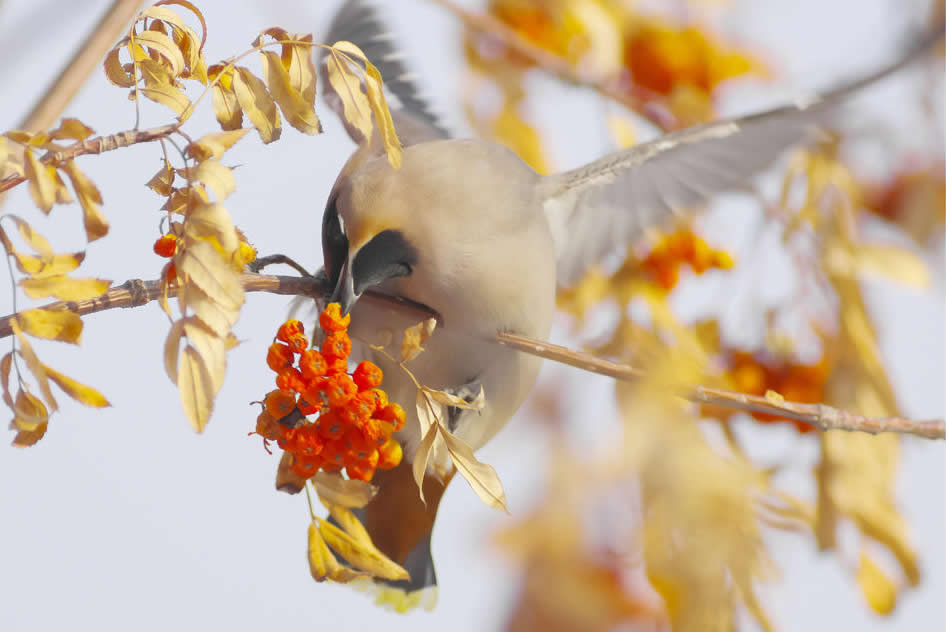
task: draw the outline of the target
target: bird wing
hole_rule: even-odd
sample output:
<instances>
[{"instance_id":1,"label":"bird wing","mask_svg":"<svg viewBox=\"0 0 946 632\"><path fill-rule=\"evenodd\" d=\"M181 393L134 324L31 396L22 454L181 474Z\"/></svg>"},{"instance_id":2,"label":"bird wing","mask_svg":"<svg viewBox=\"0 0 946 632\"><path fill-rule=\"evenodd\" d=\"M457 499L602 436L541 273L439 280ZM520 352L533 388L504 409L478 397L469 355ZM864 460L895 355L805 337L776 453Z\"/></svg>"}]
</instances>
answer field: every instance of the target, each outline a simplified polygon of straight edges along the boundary
<instances>
[{"instance_id":1,"label":"bird wing","mask_svg":"<svg viewBox=\"0 0 946 632\"><path fill-rule=\"evenodd\" d=\"M414 81L415 75L409 72L403 63L404 55L395 46L395 37L385 25L374 6L365 0L347 0L333 18L324 42L330 45L342 40L354 43L378 69L382 77L395 128L403 146L447 138L448 134L425 100L421 96ZM360 145L363 140L362 134L345 120L341 100L328 80L326 60L329 53L323 48L319 61L322 84L325 88L325 100L341 119L352 139Z\"/></svg>"},{"instance_id":2,"label":"bird wing","mask_svg":"<svg viewBox=\"0 0 946 632\"><path fill-rule=\"evenodd\" d=\"M645 231L665 224L670 217L681 214L719 193L743 189L751 177L765 170L788 147L809 139L834 106L859 89L891 74L921 55L942 38L943 28L941 24L935 31L917 39L899 59L875 72L842 85L815 98L751 115L702 125L669 134L609 155L577 169L546 177L541 182L539 191L556 245L558 284L565 287L579 280L589 267L617 249L641 238Z\"/></svg>"}]
</instances>

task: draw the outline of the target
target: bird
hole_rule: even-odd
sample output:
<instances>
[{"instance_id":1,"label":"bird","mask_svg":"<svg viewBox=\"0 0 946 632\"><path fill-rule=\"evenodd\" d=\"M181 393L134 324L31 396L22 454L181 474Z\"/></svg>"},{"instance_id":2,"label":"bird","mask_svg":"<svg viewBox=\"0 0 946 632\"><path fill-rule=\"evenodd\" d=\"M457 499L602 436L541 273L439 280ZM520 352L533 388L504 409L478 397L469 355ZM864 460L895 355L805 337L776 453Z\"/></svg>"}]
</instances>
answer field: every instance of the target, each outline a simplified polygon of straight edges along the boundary
<instances>
[{"instance_id":1,"label":"bird","mask_svg":"<svg viewBox=\"0 0 946 632\"><path fill-rule=\"evenodd\" d=\"M453 475L446 450L434 450L423 481L425 503L420 498L410 465L422 439L415 406L416 380L427 387L446 391L470 401L482 390L486 402L480 411L448 406L444 422L450 432L477 451L511 420L536 381L541 360L488 342L503 331L547 340L555 311L556 290L575 284L594 264L719 193L743 189L753 176L766 170L786 149L808 140L848 96L906 66L942 37L942 28L916 41L896 60L874 72L794 104L677 131L607 155L584 166L551 175L539 175L512 151L490 140L452 138L422 96L376 6L365 0L347 0L333 18L324 42L351 41L381 71L403 153L399 170L389 164L378 132L367 138L345 121L340 100L326 79L326 53L319 60L327 104L338 113L357 147L340 172L327 198L322 223L323 276L345 313L351 313L352 339L361 342L353 353L382 367L389 399L403 405L409 418L397 436L405 452L401 466L376 473L377 496L357 513L378 548L409 572L410 579L382 582L401 597L435 594L437 581L431 551L431 537L439 502ZM395 360L403 331L417 323L400 310L362 298L367 291L403 298L436 314L441 322L425 345L425 350L408 364L413 377L406 375Z\"/></svg>"}]
</instances>

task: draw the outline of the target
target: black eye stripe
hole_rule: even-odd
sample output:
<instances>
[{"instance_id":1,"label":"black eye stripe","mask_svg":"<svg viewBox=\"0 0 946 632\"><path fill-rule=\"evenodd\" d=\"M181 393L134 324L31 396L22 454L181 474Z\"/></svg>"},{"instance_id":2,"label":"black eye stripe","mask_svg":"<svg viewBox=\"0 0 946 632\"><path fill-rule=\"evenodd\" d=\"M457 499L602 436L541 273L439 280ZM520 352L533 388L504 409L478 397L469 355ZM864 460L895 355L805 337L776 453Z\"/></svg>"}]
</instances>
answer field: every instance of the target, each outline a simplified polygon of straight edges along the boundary
<instances>
[{"instance_id":1,"label":"black eye stripe","mask_svg":"<svg viewBox=\"0 0 946 632\"><path fill-rule=\"evenodd\" d=\"M418 259L417 252L400 231L392 230L386 230L377 234L374 238L361 248L355 258L353 265L353 282L355 293L359 294L366 288L377 284L389 278L409 276Z\"/></svg>"},{"instance_id":2,"label":"black eye stripe","mask_svg":"<svg viewBox=\"0 0 946 632\"><path fill-rule=\"evenodd\" d=\"M348 239L342 231L341 223L336 208L336 198L329 200L323 215L322 235L323 259L326 273L333 287L337 283L341 268L348 255Z\"/></svg>"}]
</instances>

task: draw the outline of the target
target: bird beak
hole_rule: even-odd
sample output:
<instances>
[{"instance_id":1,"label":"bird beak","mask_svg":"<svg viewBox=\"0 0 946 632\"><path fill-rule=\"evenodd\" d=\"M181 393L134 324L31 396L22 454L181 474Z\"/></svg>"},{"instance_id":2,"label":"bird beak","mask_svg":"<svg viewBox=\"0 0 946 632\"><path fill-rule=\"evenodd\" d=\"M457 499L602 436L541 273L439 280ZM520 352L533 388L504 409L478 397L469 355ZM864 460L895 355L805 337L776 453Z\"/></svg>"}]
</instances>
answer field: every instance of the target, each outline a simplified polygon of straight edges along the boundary
<instances>
[{"instance_id":1,"label":"bird beak","mask_svg":"<svg viewBox=\"0 0 946 632\"><path fill-rule=\"evenodd\" d=\"M360 296L360 294L356 294L354 290L353 277L351 273L351 262L350 258L346 258L338 277L336 286L328 302L338 302L341 307L342 316L348 314L353 306Z\"/></svg>"}]
</instances>

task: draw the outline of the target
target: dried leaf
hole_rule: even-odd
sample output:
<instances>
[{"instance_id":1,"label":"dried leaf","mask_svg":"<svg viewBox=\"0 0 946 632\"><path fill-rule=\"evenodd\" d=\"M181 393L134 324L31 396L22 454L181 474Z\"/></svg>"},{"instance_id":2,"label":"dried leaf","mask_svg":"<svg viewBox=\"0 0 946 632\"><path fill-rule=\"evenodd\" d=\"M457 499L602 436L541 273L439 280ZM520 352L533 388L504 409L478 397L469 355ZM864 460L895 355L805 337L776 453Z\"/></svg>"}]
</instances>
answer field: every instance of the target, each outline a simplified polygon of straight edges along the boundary
<instances>
[{"instance_id":1,"label":"dried leaf","mask_svg":"<svg viewBox=\"0 0 946 632\"><path fill-rule=\"evenodd\" d=\"M183 286L177 295L182 308L186 307L191 310L196 317L220 337L228 335L239 316L239 310L225 308L211 298L198 287L190 286Z\"/></svg>"},{"instance_id":2,"label":"dried leaf","mask_svg":"<svg viewBox=\"0 0 946 632\"><path fill-rule=\"evenodd\" d=\"M2 387L3 393L3 400L6 405L12 409L14 405L13 400L10 394L9 385L10 372L11 372L14 351L10 351L5 354L0 362L0 387Z\"/></svg>"},{"instance_id":3,"label":"dried leaf","mask_svg":"<svg viewBox=\"0 0 946 632\"><path fill-rule=\"evenodd\" d=\"M312 480L320 498L324 501L341 507L352 508L360 508L368 504L378 492L378 488L366 482L356 479L345 479L336 473L330 473L319 471Z\"/></svg>"},{"instance_id":4,"label":"dried leaf","mask_svg":"<svg viewBox=\"0 0 946 632\"><path fill-rule=\"evenodd\" d=\"M412 473L419 492L420 500L426 504L426 501L423 490L423 484L427 467L433 447L434 443L437 438L439 424L435 422L429 424L417 449L412 464ZM420 407L418 407L418 412L420 417Z\"/></svg>"},{"instance_id":5,"label":"dried leaf","mask_svg":"<svg viewBox=\"0 0 946 632\"><path fill-rule=\"evenodd\" d=\"M243 112L239 105L237 97L233 90L229 90L218 84L213 86L212 91L212 103L216 118L222 129L228 131L234 131L242 128L243 120Z\"/></svg>"},{"instance_id":6,"label":"dried leaf","mask_svg":"<svg viewBox=\"0 0 946 632\"><path fill-rule=\"evenodd\" d=\"M185 149L185 153L192 157L198 161L204 161L211 158L218 159L237 142L243 138L250 130L241 128L229 131L207 134L199 139L189 144ZM169 195L165 193L162 195Z\"/></svg>"},{"instance_id":7,"label":"dried leaf","mask_svg":"<svg viewBox=\"0 0 946 632\"><path fill-rule=\"evenodd\" d=\"M886 616L892 613L897 601L897 589L893 582L884 573L866 554L861 553L859 565L856 576L857 582L870 607L878 614Z\"/></svg>"},{"instance_id":8,"label":"dried leaf","mask_svg":"<svg viewBox=\"0 0 946 632\"><path fill-rule=\"evenodd\" d=\"M431 318L417 324L405 330L401 346L401 358L402 362L408 362L414 359L424 350L423 346L433 333L436 326L436 318Z\"/></svg>"},{"instance_id":9,"label":"dried leaf","mask_svg":"<svg viewBox=\"0 0 946 632\"><path fill-rule=\"evenodd\" d=\"M33 250L42 255L48 256L54 254L50 243L41 235L33 230L30 224L24 220L14 215L8 215L7 217L17 225L18 231L23 239ZM14 250L5 232L0 232L0 239L8 252Z\"/></svg>"},{"instance_id":10,"label":"dried leaf","mask_svg":"<svg viewBox=\"0 0 946 632\"><path fill-rule=\"evenodd\" d=\"M328 503L322 499L323 503L329 511L332 517L339 526L360 546L370 550L376 548L373 543L367 530L350 509Z\"/></svg>"},{"instance_id":11,"label":"dried leaf","mask_svg":"<svg viewBox=\"0 0 946 632\"><path fill-rule=\"evenodd\" d=\"M28 431L35 430L42 424L46 423L49 418L49 414L43 402L33 395L24 390L19 390L17 394L13 409L16 416L14 423L17 428Z\"/></svg>"},{"instance_id":12,"label":"dried leaf","mask_svg":"<svg viewBox=\"0 0 946 632\"><path fill-rule=\"evenodd\" d=\"M63 118L60 122L59 127L49 133L50 137L54 139L70 139L78 141L83 141L94 133L93 129L87 126L78 119L74 118Z\"/></svg>"},{"instance_id":13,"label":"dried leaf","mask_svg":"<svg viewBox=\"0 0 946 632\"><path fill-rule=\"evenodd\" d=\"M55 170L41 163L35 156L33 152L27 149L24 153L24 166L25 174L29 181L29 190L34 202L43 212L48 214L56 200L56 185Z\"/></svg>"},{"instance_id":14,"label":"dried leaf","mask_svg":"<svg viewBox=\"0 0 946 632\"><path fill-rule=\"evenodd\" d=\"M203 183L215 196L218 202L222 200L235 190L235 180L231 169L223 165L218 160L206 160L198 165L192 174L193 179Z\"/></svg>"},{"instance_id":15,"label":"dried leaf","mask_svg":"<svg viewBox=\"0 0 946 632\"><path fill-rule=\"evenodd\" d=\"M255 76L245 67L237 67L232 79L234 92L240 106L257 130L262 141L267 144L278 139L281 134L281 121L273 99L267 92L263 82Z\"/></svg>"},{"instance_id":16,"label":"dried leaf","mask_svg":"<svg viewBox=\"0 0 946 632\"><path fill-rule=\"evenodd\" d=\"M37 337L76 344L80 341L83 324L80 316L74 312L67 310L50 310L38 308L17 313L17 321L23 331Z\"/></svg>"},{"instance_id":17,"label":"dried leaf","mask_svg":"<svg viewBox=\"0 0 946 632\"><path fill-rule=\"evenodd\" d=\"M344 119L350 135L354 138L362 138L364 143L370 142L373 126L371 105L362 88L361 80L351 68L344 54L333 47L326 61L329 81L334 91L342 102ZM353 47L353 44L346 43Z\"/></svg>"},{"instance_id":18,"label":"dried leaf","mask_svg":"<svg viewBox=\"0 0 946 632\"><path fill-rule=\"evenodd\" d=\"M37 279L52 277L66 274L76 269L84 259L85 253L81 252L77 253L45 256L37 257L20 253L14 250L9 250L10 254L14 256L20 271Z\"/></svg>"},{"instance_id":19,"label":"dried leaf","mask_svg":"<svg viewBox=\"0 0 946 632\"><path fill-rule=\"evenodd\" d=\"M181 51L177 46L166 34L152 30L147 30L132 35L133 40L140 46L150 49L152 53L156 53L165 59L169 72L172 77L177 77L184 71L185 63L183 55Z\"/></svg>"},{"instance_id":20,"label":"dried leaf","mask_svg":"<svg viewBox=\"0 0 946 632\"><path fill-rule=\"evenodd\" d=\"M58 405L52 394L48 378L45 371L44 365L39 361L28 340L24 334L18 322L18 316L10 319L10 326L17 339L19 354L24 360L28 368L36 380L42 393L44 401L52 411L58 410Z\"/></svg>"},{"instance_id":21,"label":"dried leaf","mask_svg":"<svg viewBox=\"0 0 946 632\"><path fill-rule=\"evenodd\" d=\"M195 285L224 310L239 312L244 300L244 292L239 277L221 257L211 244L205 241L195 241L188 244L177 262L178 275L182 283Z\"/></svg>"},{"instance_id":22,"label":"dried leaf","mask_svg":"<svg viewBox=\"0 0 946 632\"><path fill-rule=\"evenodd\" d=\"M79 402L87 406L94 407L107 407L111 405L105 397L96 390L73 379L53 369L47 365L43 365L48 378L53 381L69 396Z\"/></svg>"},{"instance_id":23,"label":"dried leaf","mask_svg":"<svg viewBox=\"0 0 946 632\"><path fill-rule=\"evenodd\" d=\"M389 162L394 169L399 169L402 162L402 155L401 144L396 132L391 114L385 99L380 72L369 61L365 60L367 74L365 84L367 94L375 119L381 132L383 142Z\"/></svg>"},{"instance_id":24,"label":"dried leaf","mask_svg":"<svg viewBox=\"0 0 946 632\"><path fill-rule=\"evenodd\" d=\"M392 580L405 580L410 578L406 570L392 561L388 557L372 546L368 547L362 545L351 536L329 522L316 518L319 524L319 530L326 543L333 550L355 568L369 573L375 577Z\"/></svg>"},{"instance_id":25,"label":"dried leaf","mask_svg":"<svg viewBox=\"0 0 946 632\"><path fill-rule=\"evenodd\" d=\"M198 432L202 432L208 423L213 407L215 391L213 381L206 366L197 351L191 347L186 347L179 359L177 384L180 392L181 401L186 414L194 429Z\"/></svg>"},{"instance_id":26,"label":"dried leaf","mask_svg":"<svg viewBox=\"0 0 946 632\"><path fill-rule=\"evenodd\" d=\"M469 410L482 410L485 405L485 392L482 386L476 397L471 403L462 398L447 392L432 389L422 386L422 390L436 402L449 406Z\"/></svg>"},{"instance_id":27,"label":"dried leaf","mask_svg":"<svg viewBox=\"0 0 946 632\"><path fill-rule=\"evenodd\" d=\"M19 430L13 440L12 445L19 448L30 447L34 445L45 436L48 426L48 422L44 422L38 426L35 430Z\"/></svg>"},{"instance_id":28,"label":"dried leaf","mask_svg":"<svg viewBox=\"0 0 946 632\"><path fill-rule=\"evenodd\" d=\"M181 120L187 120L183 115L190 105L190 101L187 97L180 89L168 84L160 84L156 83L146 87L139 88L139 92L146 97L171 109L178 115Z\"/></svg>"},{"instance_id":29,"label":"dried leaf","mask_svg":"<svg viewBox=\"0 0 946 632\"><path fill-rule=\"evenodd\" d=\"M173 185L175 177L175 172L167 161L168 160L162 159L163 165L158 171L146 184L146 186L161 196L170 196L173 189Z\"/></svg>"},{"instance_id":30,"label":"dried leaf","mask_svg":"<svg viewBox=\"0 0 946 632\"><path fill-rule=\"evenodd\" d=\"M62 167L70 180L78 198L84 214L84 223L87 239L90 243L108 234L109 226L108 222L98 207L102 202L102 197L96 185L79 170L74 161L68 161Z\"/></svg>"},{"instance_id":31,"label":"dried leaf","mask_svg":"<svg viewBox=\"0 0 946 632\"><path fill-rule=\"evenodd\" d=\"M455 467L483 502L494 508L509 512L506 507L504 490L498 476L492 467L476 459L470 446L450 433L445 427L438 423L438 427L446 445Z\"/></svg>"},{"instance_id":32,"label":"dried leaf","mask_svg":"<svg viewBox=\"0 0 946 632\"><path fill-rule=\"evenodd\" d=\"M128 42L128 38L124 38L108 53L104 61L104 69L107 79L116 86L127 88L134 86L135 80L133 75L125 71L120 59L120 51Z\"/></svg>"},{"instance_id":33,"label":"dried leaf","mask_svg":"<svg viewBox=\"0 0 946 632\"><path fill-rule=\"evenodd\" d=\"M187 231L190 236L197 238L214 237L226 252L234 252L239 246L240 240L229 213L221 204L200 204L188 215L187 224Z\"/></svg>"},{"instance_id":34,"label":"dried leaf","mask_svg":"<svg viewBox=\"0 0 946 632\"><path fill-rule=\"evenodd\" d=\"M261 51L264 78L267 88L288 122L296 129L306 134L313 135L322 132L321 124L314 110L314 92L312 101L306 101L302 95L292 89L289 74L278 55L271 51Z\"/></svg>"},{"instance_id":35,"label":"dried leaf","mask_svg":"<svg viewBox=\"0 0 946 632\"><path fill-rule=\"evenodd\" d=\"M216 395L222 385L226 371L226 349L224 339L218 336L210 329L204 325L196 318L184 318L183 323L183 332L190 346L197 351L212 380L213 386L213 394Z\"/></svg>"},{"instance_id":36,"label":"dried leaf","mask_svg":"<svg viewBox=\"0 0 946 632\"><path fill-rule=\"evenodd\" d=\"M321 582L327 579L342 583L346 583L358 578L367 577L367 573L360 572L341 565L330 550L315 522L309 524L308 533L308 558L311 575L316 581Z\"/></svg>"}]
</instances>

